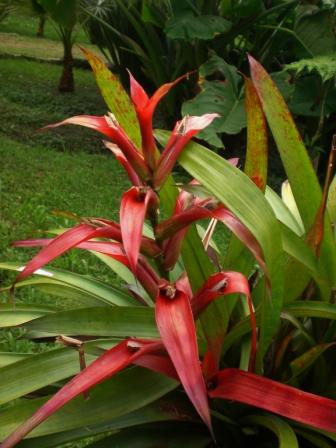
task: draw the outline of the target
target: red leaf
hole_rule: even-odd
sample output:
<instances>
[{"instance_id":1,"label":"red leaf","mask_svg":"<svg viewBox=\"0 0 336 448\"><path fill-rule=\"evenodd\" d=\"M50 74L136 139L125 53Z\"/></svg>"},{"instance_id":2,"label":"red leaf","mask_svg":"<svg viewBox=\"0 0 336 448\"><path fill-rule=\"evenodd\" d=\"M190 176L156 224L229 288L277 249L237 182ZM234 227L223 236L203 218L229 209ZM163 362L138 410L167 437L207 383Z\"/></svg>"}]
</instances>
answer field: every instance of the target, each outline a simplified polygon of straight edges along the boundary
<instances>
[{"instance_id":1,"label":"red leaf","mask_svg":"<svg viewBox=\"0 0 336 448\"><path fill-rule=\"evenodd\" d=\"M124 193L121 200L120 215L120 224L123 243L127 257L128 257L131 269L135 273L142 237L143 226L148 208L153 202L157 200L154 192L150 188L142 187L133 187Z\"/></svg>"},{"instance_id":2,"label":"red leaf","mask_svg":"<svg viewBox=\"0 0 336 448\"><path fill-rule=\"evenodd\" d=\"M24 423L20 426L1 443L1 448L9 448L15 446L23 437L72 399L115 374L135 361L140 357L158 349L163 346L160 342L146 341L138 341L134 339L130 339L122 342L106 352L87 367L62 388Z\"/></svg>"},{"instance_id":3,"label":"red leaf","mask_svg":"<svg viewBox=\"0 0 336 448\"><path fill-rule=\"evenodd\" d=\"M192 137L209 125L210 125L215 118L220 117L216 112L211 114L205 114L201 116L186 116L181 121L177 122L169 140L158 161L153 183L155 187L160 187L166 180L173 168L178 158L185 147Z\"/></svg>"},{"instance_id":4,"label":"red leaf","mask_svg":"<svg viewBox=\"0 0 336 448\"><path fill-rule=\"evenodd\" d=\"M133 364L146 368L151 370L165 375L175 380L179 381L179 378L173 365L171 361L167 356L155 354L148 354L142 356L133 362Z\"/></svg>"},{"instance_id":5,"label":"red leaf","mask_svg":"<svg viewBox=\"0 0 336 448\"><path fill-rule=\"evenodd\" d=\"M195 325L189 300L186 294L170 285L161 288L156 301L156 322L164 345L169 355L181 382L187 394L201 417L212 432L211 422L205 384L200 365L196 336Z\"/></svg>"},{"instance_id":6,"label":"red leaf","mask_svg":"<svg viewBox=\"0 0 336 448\"><path fill-rule=\"evenodd\" d=\"M208 391L210 398L220 398L236 401L270 411L283 416L313 427L332 432L336 432L336 401L306 392L300 390L290 386L250 373L242 371L238 369L223 369L214 379L215 389Z\"/></svg>"},{"instance_id":7,"label":"red leaf","mask_svg":"<svg viewBox=\"0 0 336 448\"><path fill-rule=\"evenodd\" d=\"M244 294L246 297L249 309L251 324L252 335L251 340L251 350L249 366L250 371L254 370L257 345L257 328L254 310L248 282L244 275L238 272L229 272L221 272L210 276L202 287L192 298L191 304L195 318L196 319L203 310L212 302L218 298L231 294ZM217 353L212 353L213 359L216 359Z\"/></svg>"},{"instance_id":8,"label":"red leaf","mask_svg":"<svg viewBox=\"0 0 336 448\"><path fill-rule=\"evenodd\" d=\"M135 107L140 126L142 138L142 148L145 159L151 169L154 169L156 164L155 159L155 153L156 147L153 132L153 124L152 126L153 115L159 101L168 93L171 88L188 75L188 74L181 76L174 81L163 85L155 92L151 98L149 98L143 88L134 78L130 72L130 88L131 98Z\"/></svg>"},{"instance_id":9,"label":"red leaf","mask_svg":"<svg viewBox=\"0 0 336 448\"><path fill-rule=\"evenodd\" d=\"M93 241L88 241L77 244L75 248L95 251L107 255L123 264L129 268L130 268L129 261L121 244L120 243ZM158 286L160 280L156 273L144 257L140 257L135 273L136 277L145 289L154 300L157 296ZM21 247L47 246L52 239L41 239L39 240L33 240L19 241L14 243L14 246Z\"/></svg>"},{"instance_id":10,"label":"red leaf","mask_svg":"<svg viewBox=\"0 0 336 448\"><path fill-rule=\"evenodd\" d=\"M51 242L29 261L22 271L17 277L15 283L22 280L33 273L37 270L42 267L68 250L74 247L83 241L93 238L96 233L96 228L87 224L80 224L70 229L50 241Z\"/></svg>"},{"instance_id":11,"label":"red leaf","mask_svg":"<svg viewBox=\"0 0 336 448\"><path fill-rule=\"evenodd\" d=\"M140 186L143 185L139 177L134 169L127 159L124 154L121 150L116 144L106 141L104 141L104 146L108 149L113 153L115 157L120 163L124 168L132 184L136 186Z\"/></svg>"},{"instance_id":12,"label":"red leaf","mask_svg":"<svg viewBox=\"0 0 336 448\"><path fill-rule=\"evenodd\" d=\"M95 130L112 139L114 143L116 143L141 179L146 179L150 178L150 173L146 164L142 156L124 131L119 125L113 114L109 114L108 116L90 116L86 115L80 116L75 116L54 124L46 126L42 129L53 128L63 125L71 124L84 126Z\"/></svg>"},{"instance_id":13,"label":"red leaf","mask_svg":"<svg viewBox=\"0 0 336 448\"><path fill-rule=\"evenodd\" d=\"M203 219L210 218L214 218L224 223L243 243L252 253L263 270L267 280L268 287L270 287L268 271L264 258L262 250L258 242L253 235L241 222L236 216L222 205L213 208L213 203L211 199L207 200L204 200L184 211L175 214L168 219L160 223L155 230L157 238L162 241L173 235L173 236L194 222Z\"/></svg>"}]
</instances>

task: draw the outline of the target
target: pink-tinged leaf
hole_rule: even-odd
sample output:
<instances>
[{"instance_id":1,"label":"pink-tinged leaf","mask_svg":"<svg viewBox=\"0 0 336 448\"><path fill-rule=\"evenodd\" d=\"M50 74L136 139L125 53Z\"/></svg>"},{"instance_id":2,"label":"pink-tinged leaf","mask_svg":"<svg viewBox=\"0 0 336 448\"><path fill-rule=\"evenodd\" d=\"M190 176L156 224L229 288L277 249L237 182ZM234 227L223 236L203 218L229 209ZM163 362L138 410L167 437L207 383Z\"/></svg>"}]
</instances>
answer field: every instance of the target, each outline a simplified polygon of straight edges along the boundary
<instances>
[{"instance_id":1,"label":"pink-tinged leaf","mask_svg":"<svg viewBox=\"0 0 336 448\"><path fill-rule=\"evenodd\" d=\"M247 227L245 227L239 219L230 211L222 206L218 206L213 212L212 216L223 223L252 253L265 274L268 288L271 289L270 282L269 274L267 266L265 262L264 255L262 249L260 245L254 236Z\"/></svg>"},{"instance_id":2,"label":"pink-tinged leaf","mask_svg":"<svg viewBox=\"0 0 336 448\"><path fill-rule=\"evenodd\" d=\"M133 364L143 367L148 369L165 375L175 380L179 381L179 378L177 374L174 366L172 362L169 357L163 355L157 354L148 354L142 356L133 362Z\"/></svg>"},{"instance_id":3,"label":"pink-tinged leaf","mask_svg":"<svg viewBox=\"0 0 336 448\"><path fill-rule=\"evenodd\" d=\"M109 238L116 241L121 242L122 240L121 231L119 225L111 221L103 220L99 219L95 219L91 221L95 224L104 224L104 227L100 227L96 228L96 232L92 238ZM144 236L141 241L141 251L144 255L155 258L159 256L162 252L161 248L157 245L153 239ZM35 239L31 240L16 241L12 245L15 247L30 247L45 246L49 244L53 239ZM78 245L75 247L79 247Z\"/></svg>"},{"instance_id":4,"label":"pink-tinged leaf","mask_svg":"<svg viewBox=\"0 0 336 448\"><path fill-rule=\"evenodd\" d=\"M263 270L266 276L268 288L270 287L268 270L265 262L263 253L260 245L254 236L247 227L244 226L241 221L222 205L214 207L210 200L202 200L199 205L195 205L184 211L175 214L167 220L163 221L157 226L155 230L157 238L162 241L175 235L183 229L187 227L192 223L199 220L209 218L214 218L224 223L243 243L252 253Z\"/></svg>"},{"instance_id":5,"label":"pink-tinged leaf","mask_svg":"<svg viewBox=\"0 0 336 448\"><path fill-rule=\"evenodd\" d=\"M97 236L101 237L110 238L120 242L122 242L122 237L121 232L120 225L114 222L106 219L99 218L95 218L90 221L105 226L98 230L100 232ZM162 252L161 248L157 245L155 241L149 237L143 236L141 242L141 250L144 255L154 258L158 257Z\"/></svg>"},{"instance_id":6,"label":"pink-tinged leaf","mask_svg":"<svg viewBox=\"0 0 336 448\"><path fill-rule=\"evenodd\" d=\"M187 226L186 228L181 230L167 240L163 244L163 259L162 261L164 269L168 271L174 267L180 256L183 242L188 230Z\"/></svg>"},{"instance_id":7,"label":"pink-tinged leaf","mask_svg":"<svg viewBox=\"0 0 336 448\"><path fill-rule=\"evenodd\" d=\"M150 188L142 187L133 187L124 193L121 200L120 215L120 223L123 243L127 257L128 257L132 271L136 273L136 266L139 254L142 238L143 226L148 208L158 200L154 192Z\"/></svg>"},{"instance_id":8,"label":"pink-tinged leaf","mask_svg":"<svg viewBox=\"0 0 336 448\"><path fill-rule=\"evenodd\" d=\"M104 146L108 149L113 153L115 157L123 167L128 175L129 179L134 186L139 186L143 185L143 184L136 172L125 156L123 152L121 150L117 145L107 141L104 141Z\"/></svg>"},{"instance_id":9,"label":"pink-tinged leaf","mask_svg":"<svg viewBox=\"0 0 336 448\"><path fill-rule=\"evenodd\" d=\"M210 398L219 398L236 401L266 410L294 420L307 425L334 433L336 430L336 401L306 392L300 390L290 386L250 373L242 371L238 369L224 369L213 378L214 389L208 391Z\"/></svg>"},{"instance_id":10,"label":"pink-tinged leaf","mask_svg":"<svg viewBox=\"0 0 336 448\"><path fill-rule=\"evenodd\" d=\"M205 384L200 365L196 336L196 331L190 302L186 294L170 285L166 285L160 289L156 302L155 312L157 325L164 345L169 355L181 382L187 394L201 417L212 432L210 415Z\"/></svg>"},{"instance_id":11,"label":"pink-tinged leaf","mask_svg":"<svg viewBox=\"0 0 336 448\"><path fill-rule=\"evenodd\" d=\"M190 301L193 295L192 289L190 284L188 276L186 272L183 272L176 282L176 288L186 294L189 299Z\"/></svg>"},{"instance_id":12,"label":"pink-tinged leaf","mask_svg":"<svg viewBox=\"0 0 336 448\"><path fill-rule=\"evenodd\" d=\"M88 390L94 386L107 379L134 362L140 357L149 353L153 352L162 347L162 343L158 342L129 339L122 342L106 352L87 367L62 388L24 423L20 426L2 442L1 448L10 448L14 446L27 434L71 400L80 394Z\"/></svg>"},{"instance_id":13,"label":"pink-tinged leaf","mask_svg":"<svg viewBox=\"0 0 336 448\"><path fill-rule=\"evenodd\" d=\"M247 147L244 171L259 188L263 191L265 191L267 179L268 151L268 143L266 121L264 113L256 90L252 82L249 78L245 77L245 90L246 94L245 99L245 106L247 117Z\"/></svg>"},{"instance_id":14,"label":"pink-tinged leaf","mask_svg":"<svg viewBox=\"0 0 336 448\"><path fill-rule=\"evenodd\" d=\"M146 164L142 156L124 131L119 125L112 113L107 116L87 116L89 115L76 116L66 119L61 122L46 126L42 129L53 128L68 124L79 125L93 129L112 139L114 143L118 145L118 146L140 178L145 180L150 178L150 173Z\"/></svg>"},{"instance_id":15,"label":"pink-tinged leaf","mask_svg":"<svg viewBox=\"0 0 336 448\"><path fill-rule=\"evenodd\" d=\"M155 155L156 147L153 132L153 127L152 123L153 119L153 115L159 101L168 93L171 88L187 76L188 76L188 73L178 78L174 81L163 85L155 92L151 98L149 98L143 88L134 78L130 72L130 84L131 98L135 107L140 126L142 139L142 150L146 161L152 170L156 166Z\"/></svg>"},{"instance_id":16,"label":"pink-tinged leaf","mask_svg":"<svg viewBox=\"0 0 336 448\"><path fill-rule=\"evenodd\" d=\"M192 137L212 123L215 118L220 117L216 112L211 114L205 114L201 116L186 116L181 121L177 122L169 140L160 157L157 164L157 167L154 174L154 186L159 187L163 185L171 172L178 158L189 141Z\"/></svg>"},{"instance_id":17,"label":"pink-tinged leaf","mask_svg":"<svg viewBox=\"0 0 336 448\"><path fill-rule=\"evenodd\" d=\"M22 271L17 277L15 282L21 281L28 276L32 274L37 270L53 260L68 250L74 247L83 241L93 238L96 233L96 228L87 224L80 224L49 241L51 242L29 261Z\"/></svg>"},{"instance_id":18,"label":"pink-tinged leaf","mask_svg":"<svg viewBox=\"0 0 336 448\"><path fill-rule=\"evenodd\" d=\"M237 167L239 162L239 158L231 158L226 160L232 165L236 167Z\"/></svg>"},{"instance_id":19,"label":"pink-tinged leaf","mask_svg":"<svg viewBox=\"0 0 336 448\"><path fill-rule=\"evenodd\" d=\"M241 294L245 295L249 309L251 325L251 349L249 365L249 370L254 371L257 346L257 328L255 314L249 286L248 282L245 276L238 272L229 272L220 272L210 276L203 286L192 298L191 304L194 315L196 319L202 311L211 303L218 298L231 294ZM218 355L217 351L211 350L213 360L217 359ZM216 344L211 344L216 347Z\"/></svg>"}]
</instances>

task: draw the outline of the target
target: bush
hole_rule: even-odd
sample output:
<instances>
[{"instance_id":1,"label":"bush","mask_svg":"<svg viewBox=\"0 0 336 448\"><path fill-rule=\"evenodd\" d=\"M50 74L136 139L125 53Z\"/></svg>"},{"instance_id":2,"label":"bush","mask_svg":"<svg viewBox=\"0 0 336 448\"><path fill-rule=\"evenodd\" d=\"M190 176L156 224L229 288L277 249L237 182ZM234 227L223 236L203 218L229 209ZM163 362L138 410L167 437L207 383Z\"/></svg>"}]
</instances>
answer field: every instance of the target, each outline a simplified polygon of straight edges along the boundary
<instances>
[{"instance_id":1,"label":"bush","mask_svg":"<svg viewBox=\"0 0 336 448\"><path fill-rule=\"evenodd\" d=\"M282 447L308 447L311 441L327 446L335 437L336 426L333 371L335 366L334 346L335 306L330 303L335 282L336 262L335 241L329 215L336 216L332 199L336 191L330 172L322 192L304 146L284 101L268 74L256 60L250 58L252 80L246 78L248 138L245 174L236 167L237 160L226 161L190 139L219 117L215 114L185 117L176 124L172 133L157 131L156 137L163 147L161 154L157 150L152 128L153 113L158 102L180 79L160 87L150 99L131 75L131 102L116 79L98 58L86 52L109 108L115 112L102 117L76 116L51 126L70 124L93 128L113 141L104 143L125 169L133 186L121 196L120 224L104 218L81 218L74 228L60 230L55 238L15 242L18 247L43 247L23 268L19 264L1 263L1 268L19 271L12 289L27 286L43 287L70 300L66 311L44 305L3 309L27 331L26 337L36 340L56 340L66 347L18 360L19 354L14 355L13 362L0 370L3 386L0 392L1 403L21 397L19 401L0 411L0 430L4 448L13 446L34 429L32 444L52 446L90 435L102 434L104 439L90 446L128 446L131 439L161 445L163 436L177 445L208 446L245 446L249 441L258 446L274 446L274 434ZM43 266L72 248L88 250L103 261L127 283L124 290L92 278ZM284 201L267 186L267 148L266 119L271 130L284 164L291 189L284 187ZM221 252L213 241L212 236L218 221L231 231L228 248ZM177 159L195 180L178 188L170 174ZM211 219L202 241L194 224L201 219ZM63 386L60 382L76 373L78 360L81 372ZM39 396L32 399L24 398L35 391ZM160 218L160 208L168 218Z\"/></svg>"}]
</instances>

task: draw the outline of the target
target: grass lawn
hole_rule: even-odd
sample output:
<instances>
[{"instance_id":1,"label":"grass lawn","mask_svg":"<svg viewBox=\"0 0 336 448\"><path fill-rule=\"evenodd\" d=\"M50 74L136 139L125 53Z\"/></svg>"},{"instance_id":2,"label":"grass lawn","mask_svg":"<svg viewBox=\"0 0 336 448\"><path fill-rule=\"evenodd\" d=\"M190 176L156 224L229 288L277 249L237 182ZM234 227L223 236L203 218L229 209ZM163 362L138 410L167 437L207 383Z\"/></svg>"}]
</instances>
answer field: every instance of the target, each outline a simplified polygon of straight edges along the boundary
<instances>
[{"instance_id":1,"label":"grass lawn","mask_svg":"<svg viewBox=\"0 0 336 448\"><path fill-rule=\"evenodd\" d=\"M19 261L23 264L35 251L10 248L11 241L24 238L37 237L44 231L51 228L74 225L72 221L52 215L53 210L70 211L82 216L93 216L117 219L120 196L129 183L115 159L103 149L100 136L82 127L70 126L48 132L37 132L40 127L74 115L89 113L95 115L103 115L107 108L100 95L93 76L89 70L75 69L76 92L72 94L60 94L57 90L57 83L60 75L61 67L56 65L19 59L3 58L0 61L0 107L2 111L2 119L0 123L0 154L2 163L0 173L0 260L5 261ZM110 274L99 261L80 251L74 251L55 261L55 265L82 273L104 278ZM30 351L38 348L19 339L20 332L0 332L0 351ZM32 289L17 293L17 301L40 303L46 301L53 300ZM7 286L13 278L3 271L0 274L0 286ZM1 293L0 301L7 301L7 293ZM110 276L110 281L116 281Z\"/></svg>"}]
</instances>

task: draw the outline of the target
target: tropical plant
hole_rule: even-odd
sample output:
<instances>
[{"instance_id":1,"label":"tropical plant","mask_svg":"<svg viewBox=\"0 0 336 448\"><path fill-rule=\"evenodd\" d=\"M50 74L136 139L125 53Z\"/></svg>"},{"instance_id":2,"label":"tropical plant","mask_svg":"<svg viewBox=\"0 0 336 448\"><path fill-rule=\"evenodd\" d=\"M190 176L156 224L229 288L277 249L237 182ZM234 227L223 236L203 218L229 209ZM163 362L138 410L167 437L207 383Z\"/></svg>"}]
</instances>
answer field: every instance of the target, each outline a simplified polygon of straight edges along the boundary
<instances>
[{"instance_id":1,"label":"tropical plant","mask_svg":"<svg viewBox=\"0 0 336 448\"><path fill-rule=\"evenodd\" d=\"M43 247L24 267L14 263L1 263L1 268L20 272L9 292L13 301L15 289L33 286L68 299L63 309L42 305L2 305L2 326L19 325L33 341L56 339L66 347L35 355L2 354L0 404L21 398L0 411L1 448L12 447L28 434L23 446L52 447L76 439L99 434L104 438L91 447L120 446L194 446L245 446L249 442L255 446L272 447L276 436L281 448L317 446L330 447L336 438L335 363L335 305L331 303L336 276L335 240L329 215L334 222L336 185L330 169L322 192L305 148L283 99L267 73L255 59L250 58L251 79L245 79L248 134L245 174L236 167L237 160L227 161L190 139L217 118L217 113L185 117L176 124L172 132L158 131L156 137L163 147L161 153L157 150L152 127L153 113L158 103L183 77L162 86L150 98L131 74L131 101L115 77L97 57L85 51L107 104L112 111L103 117L77 116L46 127L51 128L69 124L89 127L110 138L105 144L125 169L132 186L121 197L120 224L104 218L83 218L71 229L60 229L54 238L15 242L18 247ZM43 266L72 248L87 250L98 257L126 282L126 290L89 277ZM283 200L267 186L267 146L266 119L271 130L290 182L284 185ZM217 221L231 230L226 249L221 251L212 239ZM195 180L178 188L171 174L177 159ZM194 224L201 219L211 219L205 233ZM336 146L334 141L329 165L333 165ZM65 385L63 380L74 375Z\"/></svg>"},{"instance_id":2,"label":"tropical plant","mask_svg":"<svg viewBox=\"0 0 336 448\"><path fill-rule=\"evenodd\" d=\"M78 0L36 0L42 9L46 11L55 24L62 43L64 51L63 60L63 68L58 87L59 92L70 92L74 91L73 62L72 48L74 43L74 31L77 20L79 3Z\"/></svg>"},{"instance_id":3,"label":"tropical plant","mask_svg":"<svg viewBox=\"0 0 336 448\"><path fill-rule=\"evenodd\" d=\"M46 20L46 12L44 8L38 2L38 0L31 0L32 10L33 8L34 13L38 16L39 22L38 29L36 35L38 37L44 37L44 31Z\"/></svg>"}]
</instances>

